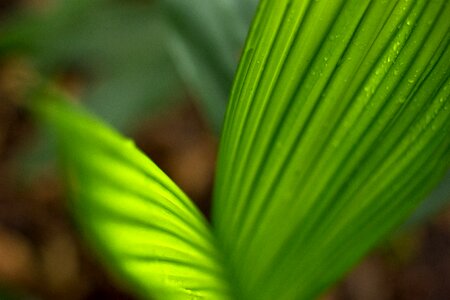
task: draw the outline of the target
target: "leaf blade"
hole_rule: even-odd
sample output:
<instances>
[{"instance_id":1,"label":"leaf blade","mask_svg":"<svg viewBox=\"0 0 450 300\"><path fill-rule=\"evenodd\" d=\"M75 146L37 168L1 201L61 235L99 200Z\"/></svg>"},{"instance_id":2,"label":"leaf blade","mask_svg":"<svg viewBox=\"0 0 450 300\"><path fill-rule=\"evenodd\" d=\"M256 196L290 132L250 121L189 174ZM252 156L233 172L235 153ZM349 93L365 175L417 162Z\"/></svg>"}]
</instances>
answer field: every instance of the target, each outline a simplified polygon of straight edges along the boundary
<instances>
[{"instance_id":1,"label":"leaf blade","mask_svg":"<svg viewBox=\"0 0 450 300\"><path fill-rule=\"evenodd\" d=\"M231 97L220 152L214 211L214 224L238 279L243 297L262 299L310 299L334 280L405 217L445 172L449 165L449 87L449 5L444 1L429 2L425 1L262 1L246 47L246 55L241 63ZM347 255L341 245L353 245L354 251ZM343 257L333 256L335 250ZM344 262L333 261L329 256Z\"/></svg>"},{"instance_id":2,"label":"leaf blade","mask_svg":"<svg viewBox=\"0 0 450 300\"><path fill-rule=\"evenodd\" d=\"M105 264L120 274L146 298L152 295L162 299L195 299L204 297L222 299L228 299L228 289L220 256L207 223L199 211L177 186L154 164L130 142L87 114L65 103L45 100L62 97L57 93L51 92L40 95L34 105L34 109L42 119L56 131L65 169L67 186L72 199L71 204L78 221L90 242L94 244L103 257Z\"/></svg>"}]
</instances>

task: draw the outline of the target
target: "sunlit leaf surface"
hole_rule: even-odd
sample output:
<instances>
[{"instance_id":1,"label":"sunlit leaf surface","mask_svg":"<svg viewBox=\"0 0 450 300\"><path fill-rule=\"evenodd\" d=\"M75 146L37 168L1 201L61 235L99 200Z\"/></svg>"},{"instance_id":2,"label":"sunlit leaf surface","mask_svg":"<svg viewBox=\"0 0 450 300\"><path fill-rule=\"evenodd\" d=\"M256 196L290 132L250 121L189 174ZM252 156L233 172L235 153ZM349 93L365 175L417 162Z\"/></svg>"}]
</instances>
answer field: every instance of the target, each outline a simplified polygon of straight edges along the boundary
<instances>
[{"instance_id":1,"label":"sunlit leaf surface","mask_svg":"<svg viewBox=\"0 0 450 300\"><path fill-rule=\"evenodd\" d=\"M137 149L132 142L122 137L101 123L75 107L53 99L63 97L53 91L39 95L39 101L35 101L35 109L41 117L57 134L68 190L72 199L71 205L84 233L100 253L105 263L124 277L144 297L156 296L160 299L228 299L228 288L225 282L221 259L206 221L193 204L166 175Z\"/></svg>"},{"instance_id":2,"label":"sunlit leaf surface","mask_svg":"<svg viewBox=\"0 0 450 300\"><path fill-rule=\"evenodd\" d=\"M346 1L264 0L260 5L246 45L234 85L226 117L221 143L213 220L235 279L235 294L242 299L312 299L337 278L408 215L445 173L450 163L450 111L449 106L450 86L450 3L446 1Z\"/></svg>"}]
</instances>

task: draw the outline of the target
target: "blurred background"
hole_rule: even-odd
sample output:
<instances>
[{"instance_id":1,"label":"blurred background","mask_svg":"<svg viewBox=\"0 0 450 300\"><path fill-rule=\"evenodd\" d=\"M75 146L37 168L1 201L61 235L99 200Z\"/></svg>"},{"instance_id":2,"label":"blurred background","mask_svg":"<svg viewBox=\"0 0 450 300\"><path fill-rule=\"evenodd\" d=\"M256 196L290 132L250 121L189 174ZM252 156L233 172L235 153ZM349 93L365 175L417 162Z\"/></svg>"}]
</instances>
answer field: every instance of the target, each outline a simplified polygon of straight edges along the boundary
<instances>
[{"instance_id":1,"label":"blurred background","mask_svg":"<svg viewBox=\"0 0 450 300\"><path fill-rule=\"evenodd\" d=\"M208 216L218 140L229 91L250 22L258 0L0 0L0 299L135 299L113 274L108 274L98 263L92 251L81 239L72 221L56 166L52 137L43 132L23 107L29 88L38 81L45 80L60 87L120 131L136 140L137 145L155 161L197 204ZM375 250L334 287L323 296L323 300L420 299L450 299L450 208L450 173L402 228Z\"/></svg>"}]
</instances>

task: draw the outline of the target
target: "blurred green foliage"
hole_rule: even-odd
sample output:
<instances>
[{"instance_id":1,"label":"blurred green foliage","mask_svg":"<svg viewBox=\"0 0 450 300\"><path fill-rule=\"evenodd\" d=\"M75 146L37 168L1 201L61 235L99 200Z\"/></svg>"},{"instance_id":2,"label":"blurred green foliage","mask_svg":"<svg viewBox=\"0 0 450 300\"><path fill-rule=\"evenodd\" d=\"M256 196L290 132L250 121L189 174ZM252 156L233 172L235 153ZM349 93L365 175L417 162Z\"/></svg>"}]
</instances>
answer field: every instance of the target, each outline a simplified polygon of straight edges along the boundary
<instances>
[{"instance_id":1,"label":"blurred green foliage","mask_svg":"<svg viewBox=\"0 0 450 300\"><path fill-rule=\"evenodd\" d=\"M197 0L188 2L177 0L147 1L81 0L62 0L51 2L42 9L22 9L0 25L2 36L0 43L0 54L3 58L12 55L23 55L31 61L44 78L53 78L61 73L73 71L82 77L84 86L81 98L92 111L123 132L131 132L142 118L153 116L182 100L186 89L193 95L199 108L215 133L219 133L232 80L249 24L257 3L257 0L245 0L209 1ZM40 132L35 139L35 147L27 150L19 156L25 173L30 178L54 157L49 137Z\"/></svg>"},{"instance_id":2,"label":"blurred green foliage","mask_svg":"<svg viewBox=\"0 0 450 300\"><path fill-rule=\"evenodd\" d=\"M251 0L206 1L202 0L183 1L179 0L162 0L163 8L168 21L169 32L167 41L169 49L179 72L185 81L198 95L197 99L201 109L216 133L220 130L235 70L257 1Z\"/></svg>"},{"instance_id":3,"label":"blurred green foliage","mask_svg":"<svg viewBox=\"0 0 450 300\"><path fill-rule=\"evenodd\" d=\"M86 82L87 88L82 97L93 110L115 126L128 131L139 115L155 112L170 101L178 98L181 90L180 82L165 49L163 40L164 22L154 6L144 3L131 3L103 0L65 0L56 2L43 11L22 11L4 25L4 34L0 44L1 54L23 54L30 58L44 76L50 77L61 72L74 70L87 78Z\"/></svg>"}]
</instances>

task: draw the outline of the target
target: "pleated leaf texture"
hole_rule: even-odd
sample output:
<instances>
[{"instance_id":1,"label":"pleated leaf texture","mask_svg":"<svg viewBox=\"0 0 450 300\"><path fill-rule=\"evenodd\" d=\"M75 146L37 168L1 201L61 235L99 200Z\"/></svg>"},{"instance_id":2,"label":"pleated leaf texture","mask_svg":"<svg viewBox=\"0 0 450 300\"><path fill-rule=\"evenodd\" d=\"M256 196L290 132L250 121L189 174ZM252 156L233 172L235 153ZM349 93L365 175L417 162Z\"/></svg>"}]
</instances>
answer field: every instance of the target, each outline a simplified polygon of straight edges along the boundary
<instances>
[{"instance_id":1,"label":"pleated leaf texture","mask_svg":"<svg viewBox=\"0 0 450 300\"><path fill-rule=\"evenodd\" d=\"M57 133L74 210L82 228L110 266L136 287L142 296L160 299L314 299L405 219L446 173L450 165L450 46L450 4L447 0L388 1L334 1L262 0L250 30L234 82L223 128L213 200L212 227L208 224L193 204L169 178L127 140L87 114L68 105L46 101L37 102L37 111Z\"/></svg>"},{"instance_id":2,"label":"pleated leaf texture","mask_svg":"<svg viewBox=\"0 0 450 300\"><path fill-rule=\"evenodd\" d=\"M98 251L106 265L130 283L131 287L144 298L157 295L161 299L228 299L228 284L224 279L223 263L205 218L181 190L151 161L134 146L133 142L121 136L79 108L56 99L65 97L61 94L50 90L37 96L39 101L35 101L34 110L56 133L67 188L71 197L71 205L77 221L86 237Z\"/></svg>"},{"instance_id":3,"label":"pleated leaf texture","mask_svg":"<svg viewBox=\"0 0 450 300\"><path fill-rule=\"evenodd\" d=\"M333 282L391 229L405 218L436 182L443 176L449 165L449 127L450 1L282 1L262 1L248 39L233 88L221 142L217 182L215 188L214 224L239 288L240 295L245 299L311 299Z\"/></svg>"}]
</instances>

